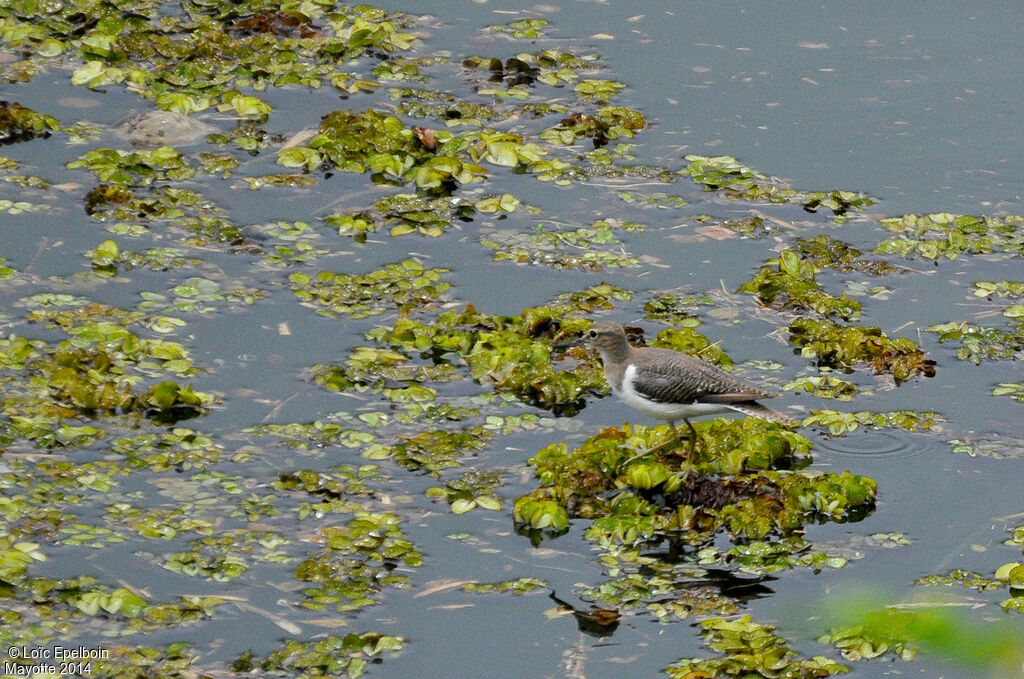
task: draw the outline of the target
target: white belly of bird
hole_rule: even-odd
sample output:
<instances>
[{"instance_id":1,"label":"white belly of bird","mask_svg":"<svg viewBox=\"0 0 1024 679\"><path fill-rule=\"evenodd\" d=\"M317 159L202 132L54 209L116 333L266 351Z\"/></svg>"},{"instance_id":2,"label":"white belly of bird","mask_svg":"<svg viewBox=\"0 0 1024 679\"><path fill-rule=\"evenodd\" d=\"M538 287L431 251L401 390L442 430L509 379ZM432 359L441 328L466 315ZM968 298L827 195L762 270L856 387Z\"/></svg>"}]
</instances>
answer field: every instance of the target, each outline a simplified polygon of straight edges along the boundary
<instances>
[{"instance_id":1,"label":"white belly of bird","mask_svg":"<svg viewBox=\"0 0 1024 679\"><path fill-rule=\"evenodd\" d=\"M633 388L632 383L635 373L633 366L629 366L623 376L623 385L621 390L613 390L620 399L628 406L657 419L669 421L675 421L685 418L736 412L734 408L724 404L704 403L668 403L652 401L644 397Z\"/></svg>"}]
</instances>

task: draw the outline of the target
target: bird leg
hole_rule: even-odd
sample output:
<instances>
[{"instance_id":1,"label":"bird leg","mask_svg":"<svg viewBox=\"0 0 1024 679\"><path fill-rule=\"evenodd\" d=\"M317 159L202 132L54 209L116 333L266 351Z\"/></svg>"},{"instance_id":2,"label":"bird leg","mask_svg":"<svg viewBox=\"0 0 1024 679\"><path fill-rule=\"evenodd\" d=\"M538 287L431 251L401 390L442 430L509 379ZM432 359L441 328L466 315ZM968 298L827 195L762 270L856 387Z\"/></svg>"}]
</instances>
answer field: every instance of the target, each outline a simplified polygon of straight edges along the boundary
<instances>
[{"instance_id":1,"label":"bird leg","mask_svg":"<svg viewBox=\"0 0 1024 679\"><path fill-rule=\"evenodd\" d=\"M688 419L684 418L690 432L689 437L689 441L691 449L691 453L694 453L696 450L696 443L699 437L696 430Z\"/></svg>"}]
</instances>

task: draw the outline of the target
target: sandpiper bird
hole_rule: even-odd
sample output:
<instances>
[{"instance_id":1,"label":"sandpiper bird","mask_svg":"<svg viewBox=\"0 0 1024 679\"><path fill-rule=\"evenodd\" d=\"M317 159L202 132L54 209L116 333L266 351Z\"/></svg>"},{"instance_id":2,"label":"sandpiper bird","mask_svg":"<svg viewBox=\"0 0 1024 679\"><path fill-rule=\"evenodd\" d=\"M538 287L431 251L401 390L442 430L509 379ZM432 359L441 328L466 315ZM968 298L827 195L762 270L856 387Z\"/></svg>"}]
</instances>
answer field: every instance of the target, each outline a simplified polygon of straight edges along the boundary
<instances>
[{"instance_id":1,"label":"sandpiper bird","mask_svg":"<svg viewBox=\"0 0 1024 679\"><path fill-rule=\"evenodd\" d=\"M655 418L668 421L676 433L675 422L681 418L690 428L689 442L693 451L698 435L689 418L698 416L737 412L772 422L796 424L792 418L758 403L755 399L775 397L778 393L763 390L735 377L715 366L680 352L661 348L633 347L628 343L623 326L613 322L597 322L585 334L586 342L600 353L605 377L612 390L626 405Z\"/></svg>"}]
</instances>

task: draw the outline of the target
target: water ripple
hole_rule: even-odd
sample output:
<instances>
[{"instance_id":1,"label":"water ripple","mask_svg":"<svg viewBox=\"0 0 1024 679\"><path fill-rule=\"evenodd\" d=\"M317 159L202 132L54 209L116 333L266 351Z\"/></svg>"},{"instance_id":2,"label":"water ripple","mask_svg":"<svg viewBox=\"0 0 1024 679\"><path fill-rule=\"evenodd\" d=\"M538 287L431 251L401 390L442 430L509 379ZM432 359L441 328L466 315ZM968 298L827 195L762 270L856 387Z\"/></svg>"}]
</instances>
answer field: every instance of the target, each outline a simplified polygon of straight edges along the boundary
<instances>
[{"instance_id":1,"label":"water ripple","mask_svg":"<svg viewBox=\"0 0 1024 679\"><path fill-rule=\"evenodd\" d=\"M864 457L879 458L884 457L903 458L919 455L927 451L933 445L924 437L914 437L909 433L902 430L870 430L860 429L845 436L831 438L823 437L815 443L815 450L825 451L846 457Z\"/></svg>"}]
</instances>

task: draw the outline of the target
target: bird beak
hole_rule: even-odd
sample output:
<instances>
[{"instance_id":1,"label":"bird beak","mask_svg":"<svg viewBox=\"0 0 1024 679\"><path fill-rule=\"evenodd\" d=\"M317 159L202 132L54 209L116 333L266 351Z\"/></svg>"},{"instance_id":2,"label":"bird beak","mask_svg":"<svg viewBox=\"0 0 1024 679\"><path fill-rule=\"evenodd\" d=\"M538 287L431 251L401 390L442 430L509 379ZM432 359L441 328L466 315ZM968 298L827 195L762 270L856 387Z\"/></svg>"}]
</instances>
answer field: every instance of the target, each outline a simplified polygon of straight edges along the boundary
<instances>
[{"instance_id":1,"label":"bird beak","mask_svg":"<svg viewBox=\"0 0 1024 679\"><path fill-rule=\"evenodd\" d=\"M574 339L570 339L564 338L554 343L552 348L560 350L569 349L575 347L584 346L586 343L585 335L581 335Z\"/></svg>"}]
</instances>

